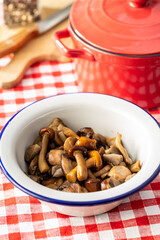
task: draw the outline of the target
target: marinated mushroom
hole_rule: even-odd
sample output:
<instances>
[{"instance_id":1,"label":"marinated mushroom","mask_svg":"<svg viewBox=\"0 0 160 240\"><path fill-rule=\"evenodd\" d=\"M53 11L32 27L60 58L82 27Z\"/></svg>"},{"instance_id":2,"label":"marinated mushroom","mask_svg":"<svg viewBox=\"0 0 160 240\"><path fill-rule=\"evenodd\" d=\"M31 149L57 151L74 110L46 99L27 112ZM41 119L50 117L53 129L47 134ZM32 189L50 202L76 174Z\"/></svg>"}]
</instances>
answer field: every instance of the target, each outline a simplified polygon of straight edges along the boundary
<instances>
[{"instance_id":1,"label":"marinated mushroom","mask_svg":"<svg viewBox=\"0 0 160 240\"><path fill-rule=\"evenodd\" d=\"M48 162L52 165L56 165L61 166L62 154L65 152L63 150L59 149L55 149L51 150L48 154Z\"/></svg>"},{"instance_id":2,"label":"marinated mushroom","mask_svg":"<svg viewBox=\"0 0 160 240\"><path fill-rule=\"evenodd\" d=\"M64 145L64 150L67 152L74 146L77 140L77 138L73 137L69 137L65 140Z\"/></svg>"},{"instance_id":3,"label":"marinated mushroom","mask_svg":"<svg viewBox=\"0 0 160 240\"><path fill-rule=\"evenodd\" d=\"M126 150L122 145L121 143L121 139L122 135L119 133L118 132L116 138L115 142L116 146L118 149L122 154L126 163L128 164L132 164L132 160L128 155L127 151Z\"/></svg>"},{"instance_id":4,"label":"marinated mushroom","mask_svg":"<svg viewBox=\"0 0 160 240\"><path fill-rule=\"evenodd\" d=\"M94 130L93 129L89 127L84 127L86 128L80 128L82 129L78 130L77 135L81 137L82 136L89 137L87 138L92 138L94 134Z\"/></svg>"},{"instance_id":5,"label":"marinated mushroom","mask_svg":"<svg viewBox=\"0 0 160 240\"><path fill-rule=\"evenodd\" d=\"M105 150L105 153L108 154L113 154L111 153L118 154L122 154L120 152L115 145L111 145L108 149Z\"/></svg>"},{"instance_id":6,"label":"marinated mushroom","mask_svg":"<svg viewBox=\"0 0 160 240\"><path fill-rule=\"evenodd\" d=\"M137 174L135 173L132 174L127 176L125 180L125 182L129 180Z\"/></svg>"},{"instance_id":7,"label":"marinated mushroom","mask_svg":"<svg viewBox=\"0 0 160 240\"><path fill-rule=\"evenodd\" d=\"M51 141L54 137L54 131L50 128L43 128L40 130L40 134L42 137L42 145L39 155L38 162L38 166L41 173L43 173L49 171L50 168L46 160L47 146L48 148L49 139L51 139Z\"/></svg>"},{"instance_id":8,"label":"marinated mushroom","mask_svg":"<svg viewBox=\"0 0 160 240\"><path fill-rule=\"evenodd\" d=\"M41 149L41 148L38 144L34 144L29 146L28 146L25 152L25 154L24 158L27 163L30 163L33 158L37 155L38 155Z\"/></svg>"},{"instance_id":9,"label":"marinated mushroom","mask_svg":"<svg viewBox=\"0 0 160 240\"><path fill-rule=\"evenodd\" d=\"M73 168L72 160L71 160L67 154L62 154L62 157L61 164L64 174L67 175Z\"/></svg>"},{"instance_id":10,"label":"marinated mushroom","mask_svg":"<svg viewBox=\"0 0 160 240\"><path fill-rule=\"evenodd\" d=\"M109 184L111 188L117 186L121 184L122 183L118 180L112 177L110 177L109 180Z\"/></svg>"},{"instance_id":11,"label":"marinated mushroom","mask_svg":"<svg viewBox=\"0 0 160 240\"><path fill-rule=\"evenodd\" d=\"M95 177L99 177L104 175L104 174L108 173L111 168L111 166L109 165L104 166L103 168L96 172L94 174Z\"/></svg>"},{"instance_id":12,"label":"marinated mushroom","mask_svg":"<svg viewBox=\"0 0 160 240\"><path fill-rule=\"evenodd\" d=\"M103 154L103 160L110 164L115 165L120 165L120 164L123 160L123 156L122 155L111 153L113 154Z\"/></svg>"},{"instance_id":13,"label":"marinated mushroom","mask_svg":"<svg viewBox=\"0 0 160 240\"><path fill-rule=\"evenodd\" d=\"M34 175L36 172L38 165L38 156L36 155L32 160L28 168L28 172L30 175Z\"/></svg>"},{"instance_id":14,"label":"marinated mushroom","mask_svg":"<svg viewBox=\"0 0 160 240\"><path fill-rule=\"evenodd\" d=\"M52 176L55 177L60 177L64 176L63 170L62 170L61 166L56 165L52 167L51 172Z\"/></svg>"},{"instance_id":15,"label":"marinated mushroom","mask_svg":"<svg viewBox=\"0 0 160 240\"><path fill-rule=\"evenodd\" d=\"M134 163L133 162L122 143L122 138L121 134L117 133L116 137L105 137L99 133L95 133L93 129L88 127L82 128L76 132L75 132L64 124L62 120L58 118L54 118L52 122L48 126L41 129L38 136L26 150L24 157L28 167L28 176L35 181L49 188L60 191L81 193L99 191L115 187L127 181L136 175L140 171L141 167L139 160Z\"/></svg>"},{"instance_id":16,"label":"marinated mushroom","mask_svg":"<svg viewBox=\"0 0 160 240\"><path fill-rule=\"evenodd\" d=\"M97 169L98 170L102 168L103 164L102 159L98 151L94 150L92 151L90 151L89 154L88 154L90 158L86 160L87 169L88 168L93 168L93 167Z\"/></svg>"},{"instance_id":17,"label":"marinated mushroom","mask_svg":"<svg viewBox=\"0 0 160 240\"><path fill-rule=\"evenodd\" d=\"M112 167L108 174L108 176L112 177L120 181L121 183L125 181L126 177L131 174L131 172L127 167L121 166L115 166L113 167Z\"/></svg>"},{"instance_id":18,"label":"marinated mushroom","mask_svg":"<svg viewBox=\"0 0 160 240\"><path fill-rule=\"evenodd\" d=\"M141 168L139 159L138 161L137 161L128 168L132 171L131 172L135 173L139 172Z\"/></svg>"},{"instance_id":19,"label":"marinated mushroom","mask_svg":"<svg viewBox=\"0 0 160 240\"><path fill-rule=\"evenodd\" d=\"M94 139L91 139L87 137L81 137L76 141L75 145L78 146L85 147L87 149L96 149L96 142L98 142Z\"/></svg>"},{"instance_id":20,"label":"marinated mushroom","mask_svg":"<svg viewBox=\"0 0 160 240\"><path fill-rule=\"evenodd\" d=\"M86 189L90 192L100 191L101 187L101 181L97 178L90 178L88 179L84 182Z\"/></svg>"},{"instance_id":21,"label":"marinated mushroom","mask_svg":"<svg viewBox=\"0 0 160 240\"><path fill-rule=\"evenodd\" d=\"M107 178L105 179L101 182L101 190L105 190L111 188L110 183L109 185L109 180L111 179Z\"/></svg>"},{"instance_id":22,"label":"marinated mushroom","mask_svg":"<svg viewBox=\"0 0 160 240\"><path fill-rule=\"evenodd\" d=\"M81 184L77 183L70 183L68 187L64 188L62 191L69 192L79 193L83 193L88 192L87 189L79 185Z\"/></svg>"},{"instance_id":23,"label":"marinated mushroom","mask_svg":"<svg viewBox=\"0 0 160 240\"><path fill-rule=\"evenodd\" d=\"M74 156L76 160L77 164L77 177L79 181L82 181L87 179L88 175L88 173L85 158L84 160L83 152L79 150L75 150L73 153Z\"/></svg>"}]
</instances>

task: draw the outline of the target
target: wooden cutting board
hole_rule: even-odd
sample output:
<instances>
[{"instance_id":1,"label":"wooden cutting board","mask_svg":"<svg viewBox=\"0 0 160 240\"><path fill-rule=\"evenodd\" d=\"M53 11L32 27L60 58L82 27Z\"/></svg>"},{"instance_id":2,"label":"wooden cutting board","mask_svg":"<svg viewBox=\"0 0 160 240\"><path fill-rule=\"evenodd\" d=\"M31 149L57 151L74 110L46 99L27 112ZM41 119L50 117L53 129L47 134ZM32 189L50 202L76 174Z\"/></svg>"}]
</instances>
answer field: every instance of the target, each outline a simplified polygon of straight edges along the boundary
<instances>
[{"instance_id":1,"label":"wooden cutting board","mask_svg":"<svg viewBox=\"0 0 160 240\"><path fill-rule=\"evenodd\" d=\"M9 64L4 67L0 70L0 87L3 88L12 88L16 86L22 79L27 69L33 64L37 62L47 60L65 62L71 61L72 60L63 56L62 56L55 46L52 40L53 31L57 31L66 28L68 24L68 20L65 20L54 28L51 29L51 30L44 34L34 39L29 42L23 47L18 51L15 53L12 59ZM72 43L70 39L65 39L64 42L68 47L72 47Z\"/></svg>"}]
</instances>

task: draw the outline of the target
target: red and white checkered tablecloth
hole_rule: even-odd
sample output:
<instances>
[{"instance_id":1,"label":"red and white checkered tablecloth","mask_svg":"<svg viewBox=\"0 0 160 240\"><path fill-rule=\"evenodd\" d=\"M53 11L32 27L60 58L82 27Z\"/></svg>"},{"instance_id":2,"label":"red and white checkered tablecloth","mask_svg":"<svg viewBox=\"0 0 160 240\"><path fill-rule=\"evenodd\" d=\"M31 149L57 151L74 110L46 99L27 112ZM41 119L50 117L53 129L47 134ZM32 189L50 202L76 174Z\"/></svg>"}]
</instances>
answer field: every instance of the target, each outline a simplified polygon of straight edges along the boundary
<instances>
[{"instance_id":1,"label":"red and white checkered tablecloth","mask_svg":"<svg viewBox=\"0 0 160 240\"><path fill-rule=\"evenodd\" d=\"M6 178L0 170L0 240L32 240L36 239L71 240L123 240L127 239L138 240L160 240L160 173L152 183L139 192L128 198L118 207L107 213L91 217L71 217L54 212L48 207L14 187ZM29 68L24 77L22 82L16 87L8 90L0 89L0 130L13 114L25 106L34 101L53 95L62 93L77 92L77 89L74 72L74 63L60 63L48 61L36 64ZM160 108L149 111L160 123ZM4 58L0 60L0 69L9 61L9 58Z\"/></svg>"}]
</instances>

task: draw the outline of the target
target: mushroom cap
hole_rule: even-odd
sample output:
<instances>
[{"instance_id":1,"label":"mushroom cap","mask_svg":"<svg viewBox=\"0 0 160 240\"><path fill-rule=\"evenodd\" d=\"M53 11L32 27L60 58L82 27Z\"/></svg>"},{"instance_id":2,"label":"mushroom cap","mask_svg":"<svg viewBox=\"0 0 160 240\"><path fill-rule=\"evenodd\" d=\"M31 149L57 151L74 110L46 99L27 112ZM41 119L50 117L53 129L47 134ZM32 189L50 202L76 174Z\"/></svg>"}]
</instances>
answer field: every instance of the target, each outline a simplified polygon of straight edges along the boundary
<instances>
[{"instance_id":1,"label":"mushroom cap","mask_svg":"<svg viewBox=\"0 0 160 240\"><path fill-rule=\"evenodd\" d=\"M77 140L77 138L73 137L69 137L65 140L64 145L64 149L67 153L69 151L71 147L73 147Z\"/></svg>"},{"instance_id":2,"label":"mushroom cap","mask_svg":"<svg viewBox=\"0 0 160 240\"><path fill-rule=\"evenodd\" d=\"M81 128L81 129L77 131L77 133L80 137L83 136L90 138L92 138L93 134L94 134L94 130L92 128L88 127L83 127L85 128Z\"/></svg>"},{"instance_id":3,"label":"mushroom cap","mask_svg":"<svg viewBox=\"0 0 160 240\"><path fill-rule=\"evenodd\" d=\"M74 151L78 151L78 150L84 153L85 155L87 153L87 149L85 147L79 146L74 145L74 146L69 149L68 153L69 157L73 157L73 155Z\"/></svg>"},{"instance_id":4,"label":"mushroom cap","mask_svg":"<svg viewBox=\"0 0 160 240\"><path fill-rule=\"evenodd\" d=\"M24 155L25 160L27 163L31 162L32 159L38 154L39 154L39 153L41 149L41 148L38 144L34 144L29 146L28 146L25 152L25 157Z\"/></svg>"},{"instance_id":5,"label":"mushroom cap","mask_svg":"<svg viewBox=\"0 0 160 240\"><path fill-rule=\"evenodd\" d=\"M100 191L101 189L101 183L100 179L94 178L90 178L88 179L84 182L85 186L89 192L91 192Z\"/></svg>"},{"instance_id":6,"label":"mushroom cap","mask_svg":"<svg viewBox=\"0 0 160 240\"><path fill-rule=\"evenodd\" d=\"M63 150L59 149L52 149L48 154L48 162L52 165L57 165L61 166L62 154L65 152Z\"/></svg>"},{"instance_id":7,"label":"mushroom cap","mask_svg":"<svg viewBox=\"0 0 160 240\"><path fill-rule=\"evenodd\" d=\"M91 139L87 137L81 136L83 137L81 137L76 141L75 145L78 146L84 147L88 149L96 149L96 145L97 141L95 139Z\"/></svg>"},{"instance_id":8,"label":"mushroom cap","mask_svg":"<svg viewBox=\"0 0 160 240\"><path fill-rule=\"evenodd\" d=\"M41 129L39 133L41 137L42 136L45 134L48 134L50 139L50 140L54 139L54 134L55 136L54 131L53 129L48 127L45 127Z\"/></svg>"},{"instance_id":9,"label":"mushroom cap","mask_svg":"<svg viewBox=\"0 0 160 240\"><path fill-rule=\"evenodd\" d=\"M124 182L127 176L133 173L131 173L131 172L127 167L123 166L116 166L112 167L108 174L108 176L112 177L120 181L120 182Z\"/></svg>"}]
</instances>

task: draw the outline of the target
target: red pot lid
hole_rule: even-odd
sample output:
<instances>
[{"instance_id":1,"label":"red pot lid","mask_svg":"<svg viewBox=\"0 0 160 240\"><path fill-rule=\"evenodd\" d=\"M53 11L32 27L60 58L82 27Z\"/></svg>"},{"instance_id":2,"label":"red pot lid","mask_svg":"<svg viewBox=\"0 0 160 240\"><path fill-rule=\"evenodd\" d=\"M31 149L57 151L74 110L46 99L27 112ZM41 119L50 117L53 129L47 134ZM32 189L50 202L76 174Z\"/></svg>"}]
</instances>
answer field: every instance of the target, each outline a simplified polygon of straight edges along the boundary
<instances>
[{"instance_id":1,"label":"red pot lid","mask_svg":"<svg viewBox=\"0 0 160 240\"><path fill-rule=\"evenodd\" d=\"M75 33L82 39L93 46L106 51L122 54L140 55L147 54L154 54L160 52L160 0L76 0L72 7L71 11L70 18L71 25Z\"/></svg>"}]
</instances>

